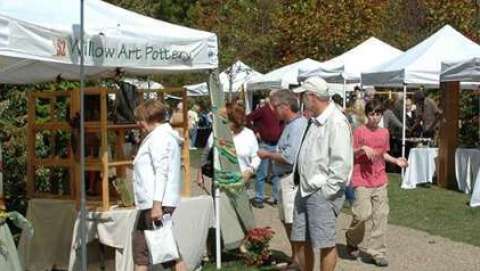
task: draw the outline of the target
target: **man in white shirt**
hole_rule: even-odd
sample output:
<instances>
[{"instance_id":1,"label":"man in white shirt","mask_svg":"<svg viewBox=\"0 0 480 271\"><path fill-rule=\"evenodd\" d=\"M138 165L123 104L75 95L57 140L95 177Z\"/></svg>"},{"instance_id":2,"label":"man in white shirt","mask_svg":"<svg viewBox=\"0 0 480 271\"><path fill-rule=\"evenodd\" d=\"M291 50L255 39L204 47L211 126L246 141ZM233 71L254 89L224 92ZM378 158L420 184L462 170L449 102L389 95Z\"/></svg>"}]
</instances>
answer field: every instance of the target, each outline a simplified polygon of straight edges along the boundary
<instances>
[{"instance_id":1,"label":"man in white shirt","mask_svg":"<svg viewBox=\"0 0 480 271\"><path fill-rule=\"evenodd\" d=\"M313 249L320 249L321 271L333 271L337 262L336 241L336 220L344 201L344 189L350 178L353 165L353 155L351 129L346 117L331 100L327 83L319 77L314 77L306 80L302 86L294 90L294 92L303 92L305 106L313 113L302 139L299 153L294 168L294 181L299 187L295 200L291 241L305 242L296 254L305 258L299 257L301 270L312 270L314 261Z\"/></svg>"}]
</instances>

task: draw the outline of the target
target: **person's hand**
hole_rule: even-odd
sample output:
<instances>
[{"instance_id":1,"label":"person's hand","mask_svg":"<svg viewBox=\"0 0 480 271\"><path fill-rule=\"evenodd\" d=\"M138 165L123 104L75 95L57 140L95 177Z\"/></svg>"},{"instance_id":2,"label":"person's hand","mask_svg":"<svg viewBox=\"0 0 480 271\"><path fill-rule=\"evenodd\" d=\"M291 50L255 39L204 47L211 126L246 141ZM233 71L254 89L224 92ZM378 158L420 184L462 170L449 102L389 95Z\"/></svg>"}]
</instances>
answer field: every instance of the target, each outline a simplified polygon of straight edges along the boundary
<instances>
[{"instance_id":1,"label":"person's hand","mask_svg":"<svg viewBox=\"0 0 480 271\"><path fill-rule=\"evenodd\" d=\"M257 151L257 154L260 159L268 159L270 154L270 152L265 150L261 150Z\"/></svg>"},{"instance_id":2,"label":"person's hand","mask_svg":"<svg viewBox=\"0 0 480 271\"><path fill-rule=\"evenodd\" d=\"M367 159L373 160L376 155L376 153L374 149L365 145L361 147L363 148L362 149L367 157L369 158Z\"/></svg>"},{"instance_id":3,"label":"person's hand","mask_svg":"<svg viewBox=\"0 0 480 271\"><path fill-rule=\"evenodd\" d=\"M403 168L408 167L408 161L403 157L399 158L396 159L396 163L399 167Z\"/></svg>"},{"instance_id":4,"label":"person's hand","mask_svg":"<svg viewBox=\"0 0 480 271\"><path fill-rule=\"evenodd\" d=\"M152 208L150 213L151 219L153 222L160 220L161 220L162 216L163 216L162 207L160 202L154 201Z\"/></svg>"},{"instance_id":5,"label":"person's hand","mask_svg":"<svg viewBox=\"0 0 480 271\"><path fill-rule=\"evenodd\" d=\"M245 183L249 183L253 174L252 173L250 170L246 170L242 172L242 177Z\"/></svg>"}]
</instances>

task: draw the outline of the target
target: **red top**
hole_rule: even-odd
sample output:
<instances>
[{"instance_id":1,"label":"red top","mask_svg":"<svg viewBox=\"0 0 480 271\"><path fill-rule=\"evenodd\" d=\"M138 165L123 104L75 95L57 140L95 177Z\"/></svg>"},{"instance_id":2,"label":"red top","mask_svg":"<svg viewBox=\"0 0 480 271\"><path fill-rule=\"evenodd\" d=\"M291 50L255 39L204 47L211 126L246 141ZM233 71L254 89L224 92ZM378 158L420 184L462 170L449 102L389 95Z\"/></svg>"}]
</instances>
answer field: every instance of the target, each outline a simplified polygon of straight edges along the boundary
<instances>
[{"instance_id":1,"label":"red top","mask_svg":"<svg viewBox=\"0 0 480 271\"><path fill-rule=\"evenodd\" d=\"M271 144L276 144L281 136L284 126L283 122L279 121L275 113L271 109L269 105L265 105L257 109L251 113L247 117L247 121L249 124L253 123L253 127L251 127L255 132L260 134L261 140Z\"/></svg>"},{"instance_id":2,"label":"red top","mask_svg":"<svg viewBox=\"0 0 480 271\"><path fill-rule=\"evenodd\" d=\"M365 145L372 148L376 151L377 155L372 161L362 152L355 154L354 161L354 166L352 180L352 186L357 187L361 186L370 188L379 187L387 183L388 180L385 167L385 161L383 157L383 153L390 151L389 140L389 133L387 129L382 128L378 128L375 130L370 130L364 124L355 130L353 136L353 145L354 149L360 148L360 147Z\"/></svg>"}]
</instances>

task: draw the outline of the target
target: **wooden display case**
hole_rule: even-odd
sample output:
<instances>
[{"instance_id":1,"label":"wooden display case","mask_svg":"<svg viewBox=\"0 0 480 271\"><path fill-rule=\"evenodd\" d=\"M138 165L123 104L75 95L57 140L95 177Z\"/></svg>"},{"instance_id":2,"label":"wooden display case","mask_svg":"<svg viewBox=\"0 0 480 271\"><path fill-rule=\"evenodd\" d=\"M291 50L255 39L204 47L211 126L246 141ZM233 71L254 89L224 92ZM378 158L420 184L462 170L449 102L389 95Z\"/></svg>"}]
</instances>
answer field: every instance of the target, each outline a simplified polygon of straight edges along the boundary
<instances>
[{"instance_id":1,"label":"wooden display case","mask_svg":"<svg viewBox=\"0 0 480 271\"><path fill-rule=\"evenodd\" d=\"M78 207L80 199L80 171L79 156L73 152L71 136L73 131L69 123L69 116L74 116L80 112L80 89L52 92L40 91L28 93L27 136L27 198L46 198L67 199L76 201ZM92 156L85 152L85 172L100 172L101 190L99 197L87 197L88 206L100 207L104 210L110 209L113 200L112 185L108 179L114 171L116 178L125 178L127 170L132 164L132 157L127 157L124 151L125 133L139 128L136 123L126 124L116 124L108 119L108 94L116 94L115 90L95 87L84 89L85 96L98 96L99 100L98 108L92 108L91 104L85 103L85 112L92 110L98 110L98 120L85 120L85 135L92 134L99 138L98 155ZM174 126L181 128L185 142L182 151L182 162L184 175L183 196L190 196L191 183L187 111L186 105L183 110L183 123ZM167 89L156 90L158 99L164 99L164 93L180 93L184 104L187 102L186 90L182 88L171 88ZM43 174L43 180L48 179L48 191L43 190L40 176ZM48 143L39 145L47 146L46 150L39 151L37 144L41 140ZM43 107L43 117L41 121L37 117L39 107ZM142 104L145 90L139 90L140 102ZM66 108L59 108L60 104L66 105ZM113 138L114 143L108 141ZM63 183L66 179L68 183Z\"/></svg>"}]
</instances>

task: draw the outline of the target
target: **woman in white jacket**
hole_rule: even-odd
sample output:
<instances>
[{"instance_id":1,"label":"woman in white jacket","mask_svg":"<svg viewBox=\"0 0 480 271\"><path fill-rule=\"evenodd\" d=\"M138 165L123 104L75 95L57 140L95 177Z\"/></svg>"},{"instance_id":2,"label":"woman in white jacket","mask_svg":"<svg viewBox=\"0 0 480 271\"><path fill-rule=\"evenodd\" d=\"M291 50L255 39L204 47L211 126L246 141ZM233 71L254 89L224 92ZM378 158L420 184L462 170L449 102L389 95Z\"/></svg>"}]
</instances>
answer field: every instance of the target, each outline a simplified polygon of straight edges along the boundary
<instances>
[{"instance_id":1,"label":"woman in white jacket","mask_svg":"<svg viewBox=\"0 0 480 271\"><path fill-rule=\"evenodd\" d=\"M152 229L152 224L160 221L165 214L172 214L180 199L181 175L181 145L183 141L175 130L174 131L166 119L167 109L165 105L159 100L149 100L135 110L135 114L137 122L145 133L148 133L143 140L139 148L133 163L134 167L133 179L134 183L135 203L140 212L137 224L133 234L133 257L136 271L147 271L150 264L149 261L149 253L145 238L144 231ZM182 270L186 270L186 264L180 260L174 263L177 271Z\"/></svg>"}]
</instances>

